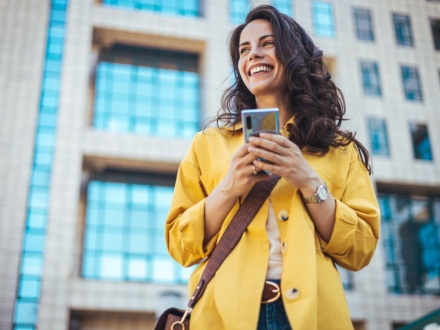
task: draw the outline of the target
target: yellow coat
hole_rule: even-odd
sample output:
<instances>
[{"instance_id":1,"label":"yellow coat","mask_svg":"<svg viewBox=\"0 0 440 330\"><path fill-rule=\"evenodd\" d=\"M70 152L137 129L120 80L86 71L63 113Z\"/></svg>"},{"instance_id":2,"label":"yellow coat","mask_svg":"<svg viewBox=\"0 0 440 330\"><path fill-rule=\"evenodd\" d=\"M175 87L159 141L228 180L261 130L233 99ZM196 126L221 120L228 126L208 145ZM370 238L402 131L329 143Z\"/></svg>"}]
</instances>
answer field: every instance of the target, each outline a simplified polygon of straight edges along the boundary
<instances>
[{"instance_id":1,"label":"yellow coat","mask_svg":"<svg viewBox=\"0 0 440 330\"><path fill-rule=\"evenodd\" d=\"M336 201L336 224L330 241L327 245L318 235L297 188L281 178L271 194L271 198L279 229L282 244L283 264L281 283L282 296L288 318L294 330L339 329L353 329L343 288L335 263L355 272L369 264L378 242L380 217L376 197L367 171L361 161L353 143L343 149L332 149L324 156L305 155L306 159L326 183ZM227 173L232 156L243 143L243 132L226 129L209 128L195 136L190 149L179 167L174 194L165 230L167 244L170 255L183 266L190 266L202 262L193 273L189 282L189 295L193 293L206 264L205 258L209 256L242 202L242 198L237 202L226 218L220 232L203 249L204 229L204 203L206 198ZM267 270L269 255L269 241L265 228L270 204L266 201L234 249L221 266L194 309L191 318L191 330L219 329L230 330L256 330L262 292ZM288 215L287 221L281 221L281 215Z\"/></svg>"}]
</instances>

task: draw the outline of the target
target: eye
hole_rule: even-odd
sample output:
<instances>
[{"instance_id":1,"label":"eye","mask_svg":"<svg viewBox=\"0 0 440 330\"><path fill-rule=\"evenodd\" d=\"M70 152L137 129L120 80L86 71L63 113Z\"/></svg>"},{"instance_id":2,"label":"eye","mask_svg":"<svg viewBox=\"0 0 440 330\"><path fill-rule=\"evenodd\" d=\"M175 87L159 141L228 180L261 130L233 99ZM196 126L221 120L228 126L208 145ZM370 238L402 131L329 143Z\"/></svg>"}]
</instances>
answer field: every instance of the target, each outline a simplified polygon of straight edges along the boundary
<instances>
[{"instance_id":1,"label":"eye","mask_svg":"<svg viewBox=\"0 0 440 330\"><path fill-rule=\"evenodd\" d=\"M246 48L241 48L239 51L240 55L241 55L248 51L250 49Z\"/></svg>"},{"instance_id":2,"label":"eye","mask_svg":"<svg viewBox=\"0 0 440 330\"><path fill-rule=\"evenodd\" d=\"M263 46L266 47L264 46L269 46L274 45L274 41L271 41L267 40L269 41L264 41Z\"/></svg>"}]
</instances>

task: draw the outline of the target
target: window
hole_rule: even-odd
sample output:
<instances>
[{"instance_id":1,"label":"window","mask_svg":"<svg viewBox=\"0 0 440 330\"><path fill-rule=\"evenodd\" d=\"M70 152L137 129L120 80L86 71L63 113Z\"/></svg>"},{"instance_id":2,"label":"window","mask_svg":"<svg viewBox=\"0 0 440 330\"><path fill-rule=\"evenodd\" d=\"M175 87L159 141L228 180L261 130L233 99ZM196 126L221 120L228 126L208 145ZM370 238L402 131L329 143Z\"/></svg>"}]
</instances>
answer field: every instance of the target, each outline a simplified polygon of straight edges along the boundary
<instances>
[{"instance_id":1,"label":"window","mask_svg":"<svg viewBox=\"0 0 440 330\"><path fill-rule=\"evenodd\" d=\"M405 96L407 100L422 101L423 97L422 92L420 80L417 68L405 66L401 66L401 71L404 89Z\"/></svg>"},{"instance_id":2,"label":"window","mask_svg":"<svg viewBox=\"0 0 440 330\"><path fill-rule=\"evenodd\" d=\"M382 95L377 62L369 62L361 61L361 67L364 93L368 95L374 95L378 96Z\"/></svg>"},{"instance_id":3,"label":"window","mask_svg":"<svg viewBox=\"0 0 440 330\"><path fill-rule=\"evenodd\" d=\"M356 34L358 39L368 41L374 41L374 35L371 15L370 10L357 8L354 8L353 11L356 30Z\"/></svg>"},{"instance_id":4,"label":"window","mask_svg":"<svg viewBox=\"0 0 440 330\"><path fill-rule=\"evenodd\" d=\"M314 30L317 36L328 37L335 37L335 30L333 10L332 4L325 2L319 2L315 1L312 3L313 15L313 20Z\"/></svg>"},{"instance_id":5,"label":"window","mask_svg":"<svg viewBox=\"0 0 440 330\"><path fill-rule=\"evenodd\" d=\"M136 10L142 10L158 12L166 14L176 15L189 16L195 17L200 16L199 1L197 0L181 0L177 1L157 0L101 0L104 5L121 7Z\"/></svg>"},{"instance_id":6,"label":"window","mask_svg":"<svg viewBox=\"0 0 440 330\"><path fill-rule=\"evenodd\" d=\"M99 176L95 176L88 186L87 193L87 204L83 251L82 276L87 279L93 279L117 281L146 281L158 283L186 283L192 270L185 269L171 259L167 250L163 230L173 193L174 177L154 174L141 174L114 172L108 173Z\"/></svg>"},{"instance_id":7,"label":"window","mask_svg":"<svg viewBox=\"0 0 440 330\"><path fill-rule=\"evenodd\" d=\"M277 8L280 12L285 14L291 17L293 16L292 5L292 1L290 0L273 0L273 6Z\"/></svg>"},{"instance_id":8,"label":"window","mask_svg":"<svg viewBox=\"0 0 440 330\"><path fill-rule=\"evenodd\" d=\"M385 250L387 286L390 292L408 294L440 294L440 198L429 198L425 196L415 196L399 194L380 193L378 197L381 210L381 235Z\"/></svg>"},{"instance_id":9,"label":"window","mask_svg":"<svg viewBox=\"0 0 440 330\"><path fill-rule=\"evenodd\" d=\"M393 19L397 44L402 45L409 46L413 46L413 40L412 36L410 18L408 15L394 14L393 15Z\"/></svg>"},{"instance_id":10,"label":"window","mask_svg":"<svg viewBox=\"0 0 440 330\"><path fill-rule=\"evenodd\" d=\"M427 127L426 125L410 123L410 127L413 147L414 156L416 159L433 161L433 159Z\"/></svg>"},{"instance_id":11,"label":"window","mask_svg":"<svg viewBox=\"0 0 440 330\"><path fill-rule=\"evenodd\" d=\"M249 0L230 0L230 19L232 23L237 24L242 24L245 20L246 15L247 15L251 8Z\"/></svg>"},{"instance_id":12,"label":"window","mask_svg":"<svg viewBox=\"0 0 440 330\"><path fill-rule=\"evenodd\" d=\"M23 237L21 261L19 273L18 291L16 298L14 314L14 330L27 329L33 329L37 327L38 317L38 305L40 298L46 235L46 228L49 205L50 181L52 170L52 162L54 153L57 125L57 117L59 93L61 82L61 71L67 8L67 1L52 1L50 7L50 18L48 24L48 36L47 40L39 110L34 145L34 152L27 205L26 224Z\"/></svg>"},{"instance_id":13,"label":"window","mask_svg":"<svg viewBox=\"0 0 440 330\"><path fill-rule=\"evenodd\" d=\"M165 51L154 49L116 45L112 49L103 51L97 69L95 87L95 98L93 127L97 129L146 135L152 135L171 138L191 138L199 129L199 89L198 56L193 54Z\"/></svg>"},{"instance_id":14,"label":"window","mask_svg":"<svg viewBox=\"0 0 440 330\"><path fill-rule=\"evenodd\" d=\"M369 117L368 120L368 126L372 151L373 155L377 155L390 156L390 151L386 123L387 122L383 119Z\"/></svg>"},{"instance_id":15,"label":"window","mask_svg":"<svg viewBox=\"0 0 440 330\"><path fill-rule=\"evenodd\" d=\"M436 50L440 50L440 19L431 19L431 28L434 42L434 46Z\"/></svg>"}]
</instances>

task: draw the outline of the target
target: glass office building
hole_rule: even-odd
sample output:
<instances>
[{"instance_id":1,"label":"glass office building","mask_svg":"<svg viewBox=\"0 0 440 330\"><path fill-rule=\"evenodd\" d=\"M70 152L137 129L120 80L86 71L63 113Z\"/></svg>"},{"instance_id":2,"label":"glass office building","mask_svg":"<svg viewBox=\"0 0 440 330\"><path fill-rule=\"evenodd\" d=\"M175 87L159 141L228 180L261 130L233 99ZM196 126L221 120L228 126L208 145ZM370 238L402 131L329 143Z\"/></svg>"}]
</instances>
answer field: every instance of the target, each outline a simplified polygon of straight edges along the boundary
<instances>
[{"instance_id":1,"label":"glass office building","mask_svg":"<svg viewBox=\"0 0 440 330\"><path fill-rule=\"evenodd\" d=\"M380 330L396 329L440 308L440 133L438 129L440 96L439 32L440 2L431 0L382 2L295 0L288 1L260 0L42 0L0 1L0 179L0 316L0 329L26 330L43 329L152 329L158 312L170 305L185 305L188 298L186 283L193 269L182 268L168 256L163 229L179 164L189 147L192 138L219 109L220 94L232 80L227 47L228 34L252 6L265 3L274 5L304 26L324 52L331 76L345 94L350 127L372 154L374 170L373 180L382 212L382 230L377 252L370 265L356 274L339 268L355 329Z\"/></svg>"}]
</instances>

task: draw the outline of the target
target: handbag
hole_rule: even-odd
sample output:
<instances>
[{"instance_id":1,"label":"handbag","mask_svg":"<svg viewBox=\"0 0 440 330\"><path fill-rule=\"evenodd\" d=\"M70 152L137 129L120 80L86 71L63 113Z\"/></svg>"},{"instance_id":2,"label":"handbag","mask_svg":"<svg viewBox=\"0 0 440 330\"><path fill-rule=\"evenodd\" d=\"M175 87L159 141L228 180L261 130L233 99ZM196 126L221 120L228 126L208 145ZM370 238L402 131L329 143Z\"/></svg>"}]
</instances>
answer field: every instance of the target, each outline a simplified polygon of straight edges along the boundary
<instances>
[{"instance_id":1,"label":"handbag","mask_svg":"<svg viewBox=\"0 0 440 330\"><path fill-rule=\"evenodd\" d=\"M187 306L186 310L175 308L169 308L163 312L156 323L155 330L189 330L190 318L191 313L195 305L204 293L207 285L213 277L223 262L239 241L242 235L273 189L280 178L280 176L272 174L268 179L256 183L231 221L224 234L210 256L206 267Z\"/></svg>"}]
</instances>

